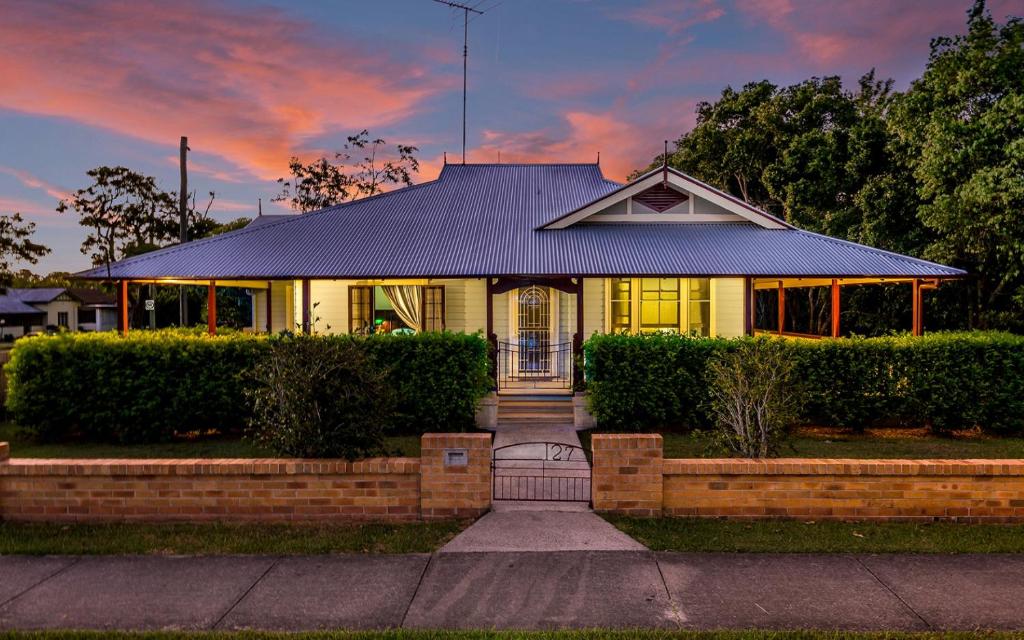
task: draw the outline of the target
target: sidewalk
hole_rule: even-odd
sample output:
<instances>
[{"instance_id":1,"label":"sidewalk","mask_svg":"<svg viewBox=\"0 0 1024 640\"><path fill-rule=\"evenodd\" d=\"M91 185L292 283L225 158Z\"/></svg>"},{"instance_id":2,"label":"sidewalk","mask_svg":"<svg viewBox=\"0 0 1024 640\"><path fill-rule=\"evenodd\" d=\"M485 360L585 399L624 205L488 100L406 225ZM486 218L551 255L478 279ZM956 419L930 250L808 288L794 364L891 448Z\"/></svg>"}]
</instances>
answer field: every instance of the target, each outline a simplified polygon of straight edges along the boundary
<instances>
[{"instance_id":1,"label":"sidewalk","mask_svg":"<svg viewBox=\"0 0 1024 640\"><path fill-rule=\"evenodd\" d=\"M860 630L1012 629L1024 626L1024 556L1004 555L921 556L915 555L810 555L653 553L648 551L578 551L574 552L530 552L444 553L391 556L351 555L304 557L0 557L0 628L199 629L284 629L417 627L458 628L660 627L665 628L818 628Z\"/></svg>"}]
</instances>

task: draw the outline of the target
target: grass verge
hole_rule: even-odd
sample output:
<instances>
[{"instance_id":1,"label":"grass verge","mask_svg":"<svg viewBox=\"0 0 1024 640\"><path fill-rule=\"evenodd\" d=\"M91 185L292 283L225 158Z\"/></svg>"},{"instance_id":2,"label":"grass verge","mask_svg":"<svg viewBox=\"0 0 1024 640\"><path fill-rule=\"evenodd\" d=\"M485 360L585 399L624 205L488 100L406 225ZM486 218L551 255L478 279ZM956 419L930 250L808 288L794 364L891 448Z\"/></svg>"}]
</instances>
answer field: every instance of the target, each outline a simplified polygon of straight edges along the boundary
<instances>
[{"instance_id":1,"label":"grass verge","mask_svg":"<svg viewBox=\"0 0 1024 640\"><path fill-rule=\"evenodd\" d=\"M741 521L689 518L658 518L646 519L617 516L605 516L613 525L652 549L660 551L716 552L821 553L1024 553L1024 525L936 523L859 523L828 521L803 522L787 520Z\"/></svg>"},{"instance_id":2,"label":"grass verge","mask_svg":"<svg viewBox=\"0 0 1024 640\"><path fill-rule=\"evenodd\" d=\"M23 458L258 458L280 457L268 450L262 448L243 438L226 436L211 436L183 437L175 441L163 443L126 445L95 443L54 443L38 442L11 423L0 423L0 442L10 443L12 457ZM385 445L395 456L420 457L420 438L416 436L387 437Z\"/></svg>"},{"instance_id":3,"label":"grass verge","mask_svg":"<svg viewBox=\"0 0 1024 640\"><path fill-rule=\"evenodd\" d=\"M93 524L64 524L0 522L0 555L16 554L33 555L65 554L72 555L149 554L180 555L275 554L389 553L425 553L438 549L466 526L465 522L444 522L393 524L234 524L216 523L194 524L151 524L129 523Z\"/></svg>"},{"instance_id":4,"label":"grass verge","mask_svg":"<svg viewBox=\"0 0 1024 640\"><path fill-rule=\"evenodd\" d=\"M483 640L492 638L524 640L588 640L592 639L631 640L897 640L964 640L982 638L1005 640L1024 638L1020 632L893 632L871 633L862 632L804 631L676 631L642 630L615 631L610 630L532 631L464 631L442 630L400 630L382 631L339 631L294 633L245 631L241 632L187 632L183 631L133 632L46 631L36 632L0 632L0 640L94 640L110 638L116 640L194 640L222 638L265 640L372 640Z\"/></svg>"}]
</instances>

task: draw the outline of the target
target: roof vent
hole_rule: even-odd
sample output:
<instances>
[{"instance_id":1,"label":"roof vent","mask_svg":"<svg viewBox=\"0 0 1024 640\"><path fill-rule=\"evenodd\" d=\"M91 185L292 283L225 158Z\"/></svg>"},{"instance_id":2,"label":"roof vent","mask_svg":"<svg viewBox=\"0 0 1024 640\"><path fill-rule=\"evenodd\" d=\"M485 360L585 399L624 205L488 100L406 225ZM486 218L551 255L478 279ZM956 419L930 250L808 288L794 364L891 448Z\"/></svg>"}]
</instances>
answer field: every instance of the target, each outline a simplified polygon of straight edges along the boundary
<instances>
[{"instance_id":1,"label":"roof vent","mask_svg":"<svg viewBox=\"0 0 1024 640\"><path fill-rule=\"evenodd\" d=\"M634 196L633 201L641 204L659 213L666 211L688 200L688 195L667 187L662 184L658 184Z\"/></svg>"}]
</instances>

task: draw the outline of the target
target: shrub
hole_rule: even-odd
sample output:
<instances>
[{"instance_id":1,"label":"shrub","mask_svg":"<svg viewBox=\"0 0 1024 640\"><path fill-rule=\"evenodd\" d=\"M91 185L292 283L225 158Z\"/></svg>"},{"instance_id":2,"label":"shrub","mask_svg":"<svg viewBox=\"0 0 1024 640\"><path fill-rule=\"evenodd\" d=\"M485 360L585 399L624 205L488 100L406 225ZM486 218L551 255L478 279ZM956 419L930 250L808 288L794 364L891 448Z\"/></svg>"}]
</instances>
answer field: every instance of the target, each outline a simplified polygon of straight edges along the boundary
<instances>
[{"instance_id":1,"label":"shrub","mask_svg":"<svg viewBox=\"0 0 1024 640\"><path fill-rule=\"evenodd\" d=\"M803 383L803 408L799 417L804 422L855 428L896 423L929 427L938 433L978 426L987 432L1002 435L1024 435L1024 336L984 332L968 332L891 337L780 341L794 365L793 378ZM591 409L602 427L633 430L707 428L710 424L710 383L707 377L707 362L718 354L739 348L751 339L706 339L672 335L640 336L593 336L584 346Z\"/></svg>"},{"instance_id":2,"label":"shrub","mask_svg":"<svg viewBox=\"0 0 1024 640\"><path fill-rule=\"evenodd\" d=\"M256 384L246 391L252 406L250 432L255 441L283 455L302 457L343 457L351 460L361 457L384 454L384 434L394 413L394 394L387 384L389 372L378 366L361 345L354 340L293 336L273 340L270 352L255 368L251 375Z\"/></svg>"},{"instance_id":3,"label":"shrub","mask_svg":"<svg viewBox=\"0 0 1024 640\"><path fill-rule=\"evenodd\" d=\"M763 458L775 454L787 429L797 417L800 392L794 385L793 375L795 360L781 342L764 338L742 343L738 349L717 353L709 362L710 404L716 427L711 440L721 447L739 456Z\"/></svg>"}]
</instances>

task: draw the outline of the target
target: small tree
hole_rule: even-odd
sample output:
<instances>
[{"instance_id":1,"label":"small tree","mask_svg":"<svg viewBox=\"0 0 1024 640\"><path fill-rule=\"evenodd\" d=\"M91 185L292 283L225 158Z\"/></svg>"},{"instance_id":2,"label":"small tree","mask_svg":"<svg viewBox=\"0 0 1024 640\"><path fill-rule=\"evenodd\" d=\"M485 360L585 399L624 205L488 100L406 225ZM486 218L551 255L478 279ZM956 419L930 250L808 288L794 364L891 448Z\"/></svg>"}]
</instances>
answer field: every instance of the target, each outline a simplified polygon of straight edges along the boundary
<instances>
[{"instance_id":1,"label":"small tree","mask_svg":"<svg viewBox=\"0 0 1024 640\"><path fill-rule=\"evenodd\" d=\"M380 193L388 185L410 186L413 182L412 177L420 168L415 154L419 149L409 145L396 145L395 150L397 157L381 161L378 154L387 142L380 138L370 140L367 129L357 134L348 137L343 151L336 153L333 162L325 156L305 165L298 157L292 157L289 163L290 179L280 178L281 191L273 200L289 202L292 208L304 213L317 210L346 201ZM363 157L348 166L355 153L364 153Z\"/></svg>"},{"instance_id":2,"label":"small tree","mask_svg":"<svg viewBox=\"0 0 1024 640\"><path fill-rule=\"evenodd\" d=\"M716 423L713 440L716 444L741 457L767 457L775 453L787 429L799 415L800 393L793 388L794 363L781 341L770 339L760 339L742 343L736 350L725 353L712 360L709 365L709 376L712 414Z\"/></svg>"},{"instance_id":3,"label":"small tree","mask_svg":"<svg viewBox=\"0 0 1024 640\"><path fill-rule=\"evenodd\" d=\"M253 406L250 433L255 441L283 455L302 457L341 457L351 460L368 456L385 454L384 434L394 416L395 408L394 397L387 383L387 373L372 362L360 345L352 339L310 336L287 336L275 340L268 357L256 367L253 374L255 385L248 393Z\"/></svg>"}]
</instances>

